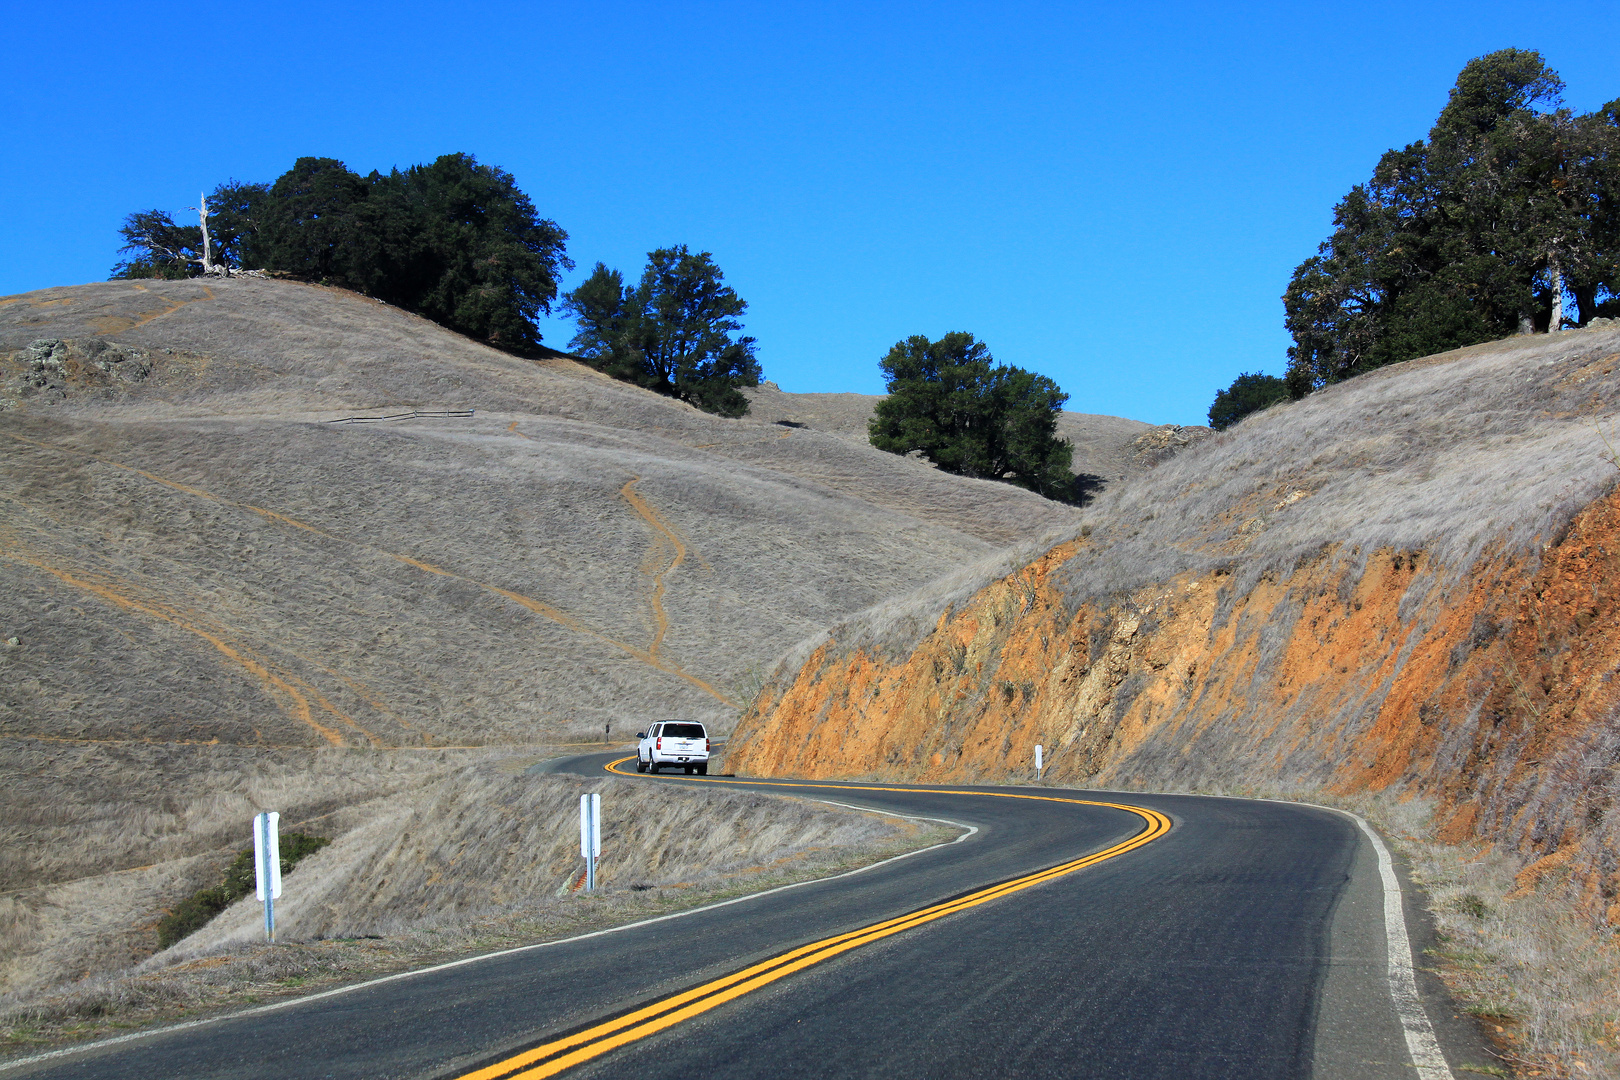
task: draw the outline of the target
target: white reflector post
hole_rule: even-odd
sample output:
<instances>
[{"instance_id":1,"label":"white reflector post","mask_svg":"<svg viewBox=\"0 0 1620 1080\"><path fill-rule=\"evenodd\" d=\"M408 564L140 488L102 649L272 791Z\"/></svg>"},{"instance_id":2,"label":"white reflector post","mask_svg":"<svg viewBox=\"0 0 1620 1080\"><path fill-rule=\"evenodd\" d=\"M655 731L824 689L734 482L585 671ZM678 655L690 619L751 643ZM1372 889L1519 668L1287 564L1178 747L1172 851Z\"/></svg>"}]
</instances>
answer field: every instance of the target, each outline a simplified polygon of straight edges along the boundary
<instances>
[{"instance_id":1,"label":"white reflector post","mask_svg":"<svg viewBox=\"0 0 1620 1080\"><path fill-rule=\"evenodd\" d=\"M1038 780L1040 777L1043 765L1043 748L1041 744L1036 744L1034 748L1034 761L1037 772Z\"/></svg>"},{"instance_id":2,"label":"white reflector post","mask_svg":"<svg viewBox=\"0 0 1620 1080\"><path fill-rule=\"evenodd\" d=\"M594 891L596 862L601 849L600 793L581 795L580 806L580 847L582 856L586 861L586 887L588 891Z\"/></svg>"},{"instance_id":3,"label":"white reflector post","mask_svg":"<svg viewBox=\"0 0 1620 1080\"><path fill-rule=\"evenodd\" d=\"M266 812L255 816L253 824L257 899L265 905L265 927L268 941L274 942L275 936L274 901L282 894L279 847L279 813Z\"/></svg>"},{"instance_id":4,"label":"white reflector post","mask_svg":"<svg viewBox=\"0 0 1620 1080\"><path fill-rule=\"evenodd\" d=\"M272 899L281 898L282 888L279 849L279 812L268 812L257 815L254 820L254 842L256 881L256 898L261 902L265 901L267 888Z\"/></svg>"}]
</instances>

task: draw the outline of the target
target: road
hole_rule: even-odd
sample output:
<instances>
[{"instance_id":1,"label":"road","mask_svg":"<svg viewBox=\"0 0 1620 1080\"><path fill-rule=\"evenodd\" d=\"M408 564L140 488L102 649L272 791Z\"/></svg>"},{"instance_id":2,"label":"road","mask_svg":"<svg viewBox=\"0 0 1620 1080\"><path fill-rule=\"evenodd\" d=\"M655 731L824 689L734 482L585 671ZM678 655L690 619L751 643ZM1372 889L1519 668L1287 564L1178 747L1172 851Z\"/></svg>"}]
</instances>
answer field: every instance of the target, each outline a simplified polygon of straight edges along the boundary
<instances>
[{"instance_id":1,"label":"road","mask_svg":"<svg viewBox=\"0 0 1620 1080\"><path fill-rule=\"evenodd\" d=\"M797 793L897 813L951 820L976 830L962 840L873 868L614 933L508 953L263 1011L0 1070L2 1077L478 1077L880 1077L1315 1078L1446 1080L1445 1066L1416 1069L1390 992L1382 884L1375 849L1352 820L1324 809L1258 801L1026 788L949 788L815 784ZM1451 1065L1490 1061L1471 1022L1455 1017L1437 983L1420 971L1417 987ZM551 762L549 769L595 775L618 754ZM1407 889L1407 922L1421 951L1425 931ZM639 782L699 784L722 780L659 775ZM732 781L783 794L782 782Z\"/></svg>"}]
</instances>

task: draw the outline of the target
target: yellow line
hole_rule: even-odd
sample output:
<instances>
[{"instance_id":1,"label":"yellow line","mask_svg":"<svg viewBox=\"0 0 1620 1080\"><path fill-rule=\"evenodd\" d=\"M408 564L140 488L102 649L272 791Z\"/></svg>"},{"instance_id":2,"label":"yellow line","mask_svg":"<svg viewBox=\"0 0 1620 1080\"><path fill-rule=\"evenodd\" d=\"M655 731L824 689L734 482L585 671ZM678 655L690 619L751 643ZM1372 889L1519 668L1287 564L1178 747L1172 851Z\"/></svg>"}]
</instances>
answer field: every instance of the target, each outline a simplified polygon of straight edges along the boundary
<instances>
[{"instance_id":1,"label":"yellow line","mask_svg":"<svg viewBox=\"0 0 1620 1080\"><path fill-rule=\"evenodd\" d=\"M1077 871L1134 850L1167 833L1172 821L1159 811L1125 804L1042 795L967 790L817 783L695 778L695 782L955 795L1025 799L1111 808L1137 814L1147 823L1142 833L1101 851L868 926L814 942L575 1033L551 1041L462 1076L457 1080L536 1080L547 1077L678 1024L820 962L881 939ZM632 759L628 756L609 763L605 768L616 775L631 776L616 767Z\"/></svg>"}]
</instances>

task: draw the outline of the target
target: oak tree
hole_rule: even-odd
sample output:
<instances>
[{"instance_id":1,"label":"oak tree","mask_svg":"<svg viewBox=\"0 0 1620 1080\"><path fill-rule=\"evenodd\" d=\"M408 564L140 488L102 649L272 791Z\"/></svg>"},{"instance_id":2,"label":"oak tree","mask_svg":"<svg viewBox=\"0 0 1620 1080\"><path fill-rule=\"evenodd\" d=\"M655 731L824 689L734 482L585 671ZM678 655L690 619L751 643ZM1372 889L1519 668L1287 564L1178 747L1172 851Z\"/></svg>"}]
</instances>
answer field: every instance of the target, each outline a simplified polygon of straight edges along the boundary
<instances>
[{"instance_id":1,"label":"oak tree","mask_svg":"<svg viewBox=\"0 0 1620 1080\"><path fill-rule=\"evenodd\" d=\"M987 347L968 332L949 332L936 342L918 334L897 343L879 363L889 394L879 402L869 426L869 439L876 448L899 454L919 452L944 470L967 476L1008 481L1054 499L1073 502L1072 445L1055 434L1059 414L1068 397L1052 379L1017 367L996 364Z\"/></svg>"}]
</instances>

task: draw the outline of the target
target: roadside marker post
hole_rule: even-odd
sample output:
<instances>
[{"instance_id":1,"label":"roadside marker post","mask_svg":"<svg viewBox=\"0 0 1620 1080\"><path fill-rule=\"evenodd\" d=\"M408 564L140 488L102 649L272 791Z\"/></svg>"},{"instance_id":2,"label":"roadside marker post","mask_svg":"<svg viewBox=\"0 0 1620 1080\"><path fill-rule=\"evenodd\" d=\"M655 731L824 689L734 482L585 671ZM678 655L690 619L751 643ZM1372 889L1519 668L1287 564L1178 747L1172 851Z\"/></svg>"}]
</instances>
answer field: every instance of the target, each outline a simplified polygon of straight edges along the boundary
<instances>
[{"instance_id":1,"label":"roadside marker post","mask_svg":"<svg viewBox=\"0 0 1620 1080\"><path fill-rule=\"evenodd\" d=\"M601 844L600 793L593 793L580 796L580 823L581 853L586 861L586 891L594 893L596 886L596 864L600 854Z\"/></svg>"},{"instance_id":2,"label":"roadside marker post","mask_svg":"<svg viewBox=\"0 0 1620 1080\"><path fill-rule=\"evenodd\" d=\"M1034 762L1037 772L1037 781L1041 779L1043 767L1043 748L1041 744L1036 744L1034 748Z\"/></svg>"},{"instance_id":3,"label":"roadside marker post","mask_svg":"<svg viewBox=\"0 0 1620 1080\"><path fill-rule=\"evenodd\" d=\"M256 883L256 896L264 905L265 927L268 941L275 942L275 926L274 903L282 894L281 863L279 851L279 812L264 812L254 818L254 844Z\"/></svg>"}]
</instances>

